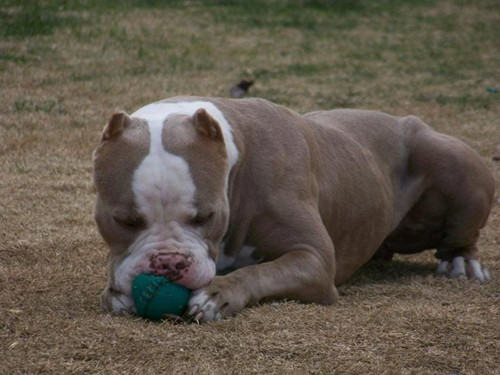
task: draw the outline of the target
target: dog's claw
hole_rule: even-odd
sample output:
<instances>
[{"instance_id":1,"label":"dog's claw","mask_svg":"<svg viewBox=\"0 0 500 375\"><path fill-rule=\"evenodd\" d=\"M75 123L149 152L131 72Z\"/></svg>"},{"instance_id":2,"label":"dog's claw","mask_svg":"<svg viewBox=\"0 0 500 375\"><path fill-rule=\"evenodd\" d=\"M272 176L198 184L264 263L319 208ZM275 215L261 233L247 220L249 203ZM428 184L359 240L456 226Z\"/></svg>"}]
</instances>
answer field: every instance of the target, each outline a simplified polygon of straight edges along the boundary
<instances>
[{"instance_id":1,"label":"dog's claw","mask_svg":"<svg viewBox=\"0 0 500 375\"><path fill-rule=\"evenodd\" d=\"M437 275L447 276L447 277L456 279L467 278L471 280L476 280L480 283L490 280L490 275L488 270L483 266L475 259L465 259L461 256L453 258L451 262L444 260L441 261L438 266L436 272Z\"/></svg>"},{"instance_id":2,"label":"dog's claw","mask_svg":"<svg viewBox=\"0 0 500 375\"><path fill-rule=\"evenodd\" d=\"M197 305L193 305L190 309L188 313L189 316L193 316L195 312L199 309L199 306Z\"/></svg>"},{"instance_id":3,"label":"dog's claw","mask_svg":"<svg viewBox=\"0 0 500 375\"><path fill-rule=\"evenodd\" d=\"M202 320L203 316L203 312L201 311L199 312L198 312L194 318L194 320L198 322Z\"/></svg>"}]
</instances>

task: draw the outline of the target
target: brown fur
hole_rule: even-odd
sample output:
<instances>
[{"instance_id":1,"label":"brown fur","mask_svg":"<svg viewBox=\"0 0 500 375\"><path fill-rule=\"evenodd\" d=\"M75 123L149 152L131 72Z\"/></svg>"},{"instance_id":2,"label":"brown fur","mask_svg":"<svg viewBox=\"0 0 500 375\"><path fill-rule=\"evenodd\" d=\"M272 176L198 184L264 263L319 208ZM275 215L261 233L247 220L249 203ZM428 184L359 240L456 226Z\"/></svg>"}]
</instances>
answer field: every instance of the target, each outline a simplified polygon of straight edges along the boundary
<instances>
[{"instance_id":1,"label":"brown fur","mask_svg":"<svg viewBox=\"0 0 500 375\"><path fill-rule=\"evenodd\" d=\"M224 251L227 255L236 255L244 245L254 246L262 263L241 268L224 276L217 276L205 290L212 298L224 317L265 298L294 298L302 301L329 304L335 302L338 296L335 286L344 282L377 252L387 257L396 252L415 252L436 248L438 257L446 259L459 255L473 258L477 251L475 245L481 228L485 225L493 200L493 178L478 155L462 142L436 132L415 117L396 117L375 111L343 110L313 112L302 116L290 110L259 99L240 100L218 99L202 99L213 102L222 112L231 125L235 142L239 151L239 160L230 173L228 190L229 208L225 199L224 178L227 162L217 122L204 111L198 111L194 117L173 116L164 124L164 148L187 159L195 179L200 207L211 205L218 218L206 232L210 232L214 257L223 234L226 245ZM201 100L197 98L174 98L169 101Z\"/></svg>"},{"instance_id":2,"label":"brown fur","mask_svg":"<svg viewBox=\"0 0 500 375\"><path fill-rule=\"evenodd\" d=\"M493 178L478 155L462 142L436 132L415 117L396 117L373 111L344 110L315 112L301 116L285 108L257 99L235 101L215 99L214 103L221 109L232 126L242 159L231 174L230 195L231 214L225 253L236 254L243 245L253 245L264 260L262 264L242 268L224 276L217 277L205 291L214 296L224 315L230 314L263 298L285 297L328 304L338 299L335 285L343 283L382 247L389 247L394 251L405 251L405 246L400 249L390 247L397 241L418 251L449 246L452 254L474 255L479 230L485 223L493 201ZM399 234L418 213L422 239ZM438 241L433 241L435 215L443 224L437 229L440 234ZM434 212L439 206L446 207L444 211Z\"/></svg>"}]
</instances>

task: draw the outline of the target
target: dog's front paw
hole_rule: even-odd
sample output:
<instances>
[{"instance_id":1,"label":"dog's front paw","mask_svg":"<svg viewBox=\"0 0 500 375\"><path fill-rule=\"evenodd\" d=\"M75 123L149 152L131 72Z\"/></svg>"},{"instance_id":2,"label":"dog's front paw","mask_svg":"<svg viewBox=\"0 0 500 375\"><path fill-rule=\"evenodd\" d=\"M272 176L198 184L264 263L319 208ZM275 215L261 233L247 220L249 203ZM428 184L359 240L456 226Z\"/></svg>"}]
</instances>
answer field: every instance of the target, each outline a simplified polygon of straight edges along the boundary
<instances>
[{"instance_id":1,"label":"dog's front paw","mask_svg":"<svg viewBox=\"0 0 500 375\"><path fill-rule=\"evenodd\" d=\"M204 322L217 321L236 313L245 307L247 300L245 296L245 292L241 290L238 286L233 284L228 278L221 276L216 276L209 286L197 290L193 293L188 304L188 318L192 319L198 322Z\"/></svg>"}]
</instances>

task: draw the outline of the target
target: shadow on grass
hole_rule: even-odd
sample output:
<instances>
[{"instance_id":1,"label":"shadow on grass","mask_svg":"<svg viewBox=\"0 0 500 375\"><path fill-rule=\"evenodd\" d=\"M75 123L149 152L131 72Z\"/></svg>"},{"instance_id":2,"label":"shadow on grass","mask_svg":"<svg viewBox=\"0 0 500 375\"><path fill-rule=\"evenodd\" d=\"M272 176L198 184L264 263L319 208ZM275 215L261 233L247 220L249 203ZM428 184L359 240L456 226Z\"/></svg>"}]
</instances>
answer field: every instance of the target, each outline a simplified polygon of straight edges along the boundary
<instances>
[{"instance_id":1,"label":"shadow on grass","mask_svg":"<svg viewBox=\"0 0 500 375\"><path fill-rule=\"evenodd\" d=\"M436 266L434 263L416 263L397 260L387 261L373 260L362 266L349 281L342 285L351 286L357 286L380 283L389 283L398 282L402 279L411 276L418 276L425 277L434 274Z\"/></svg>"}]
</instances>

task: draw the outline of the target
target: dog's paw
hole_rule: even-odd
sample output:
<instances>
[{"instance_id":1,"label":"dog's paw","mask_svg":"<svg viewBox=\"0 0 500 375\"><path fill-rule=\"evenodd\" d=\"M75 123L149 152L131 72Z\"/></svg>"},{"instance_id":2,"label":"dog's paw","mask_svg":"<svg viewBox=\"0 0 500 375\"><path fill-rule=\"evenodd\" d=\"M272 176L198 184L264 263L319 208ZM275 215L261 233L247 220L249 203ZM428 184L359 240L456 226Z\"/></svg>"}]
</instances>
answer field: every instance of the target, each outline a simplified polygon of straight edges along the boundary
<instances>
[{"instance_id":1,"label":"dog's paw","mask_svg":"<svg viewBox=\"0 0 500 375\"><path fill-rule=\"evenodd\" d=\"M206 287L196 290L192 295L188 304L187 314L187 318L199 322L203 322L218 321L239 311L245 307L245 302L244 293L238 290L237 286L232 285L221 277L215 277L211 284Z\"/></svg>"},{"instance_id":2,"label":"dog's paw","mask_svg":"<svg viewBox=\"0 0 500 375\"><path fill-rule=\"evenodd\" d=\"M490 280L490 275L488 270L483 266L475 259L471 259L467 260L461 256L456 256L451 262L444 260L441 261L436 271L437 275L443 275L452 278L461 278L461 277L479 281L481 283L485 282Z\"/></svg>"}]
</instances>

